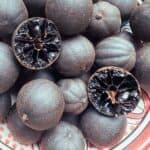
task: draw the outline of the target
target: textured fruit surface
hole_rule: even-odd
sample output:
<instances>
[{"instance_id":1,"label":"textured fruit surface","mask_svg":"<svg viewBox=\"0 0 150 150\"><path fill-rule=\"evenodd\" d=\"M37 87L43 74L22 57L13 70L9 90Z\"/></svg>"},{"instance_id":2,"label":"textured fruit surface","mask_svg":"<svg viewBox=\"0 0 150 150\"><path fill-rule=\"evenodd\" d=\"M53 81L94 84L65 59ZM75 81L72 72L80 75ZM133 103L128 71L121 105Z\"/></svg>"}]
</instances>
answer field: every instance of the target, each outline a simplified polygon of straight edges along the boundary
<instances>
[{"instance_id":1,"label":"textured fruit surface","mask_svg":"<svg viewBox=\"0 0 150 150\"><path fill-rule=\"evenodd\" d=\"M118 33L120 31L121 23L121 18L119 9L113 5L107 2L101 1L98 2L94 4L94 8L93 12L92 19L87 29L87 33L93 38L101 39L112 35Z\"/></svg>"},{"instance_id":2,"label":"textured fruit surface","mask_svg":"<svg viewBox=\"0 0 150 150\"><path fill-rule=\"evenodd\" d=\"M145 43L147 44L143 44L145 45L137 51L137 60L134 71L135 72L135 76L136 76L140 83L142 88L147 91L147 92L150 96L150 79L149 81L150 77L150 43Z\"/></svg>"},{"instance_id":3,"label":"textured fruit surface","mask_svg":"<svg viewBox=\"0 0 150 150\"><path fill-rule=\"evenodd\" d=\"M80 130L74 126L66 122L60 122L60 124L56 126L57 127L53 129L46 132L46 133L43 137L41 144L41 150L86 150L87 148L86 141L82 134Z\"/></svg>"},{"instance_id":4,"label":"textured fruit surface","mask_svg":"<svg viewBox=\"0 0 150 150\"><path fill-rule=\"evenodd\" d=\"M67 77L76 77L81 75L89 71L91 68L94 62L95 58L95 50L93 44L86 38L83 36L79 35L74 37L73 37L66 40L62 42L62 51L60 55L60 56L56 62L56 68L58 72Z\"/></svg>"},{"instance_id":5,"label":"textured fruit surface","mask_svg":"<svg viewBox=\"0 0 150 150\"><path fill-rule=\"evenodd\" d=\"M141 40L146 41L150 41L150 4L146 4L148 3L140 5L138 8L136 8L132 14L131 19L130 17L130 22L132 30L136 37Z\"/></svg>"},{"instance_id":6,"label":"textured fruit surface","mask_svg":"<svg viewBox=\"0 0 150 150\"><path fill-rule=\"evenodd\" d=\"M137 2L138 4L137 0L103 0L109 2L114 5L118 7L120 9L121 15L123 19L129 19L132 12L137 6Z\"/></svg>"},{"instance_id":7,"label":"textured fruit surface","mask_svg":"<svg viewBox=\"0 0 150 150\"><path fill-rule=\"evenodd\" d=\"M98 69L92 76L89 81L88 86L88 91L89 99L93 106L101 113L108 116L118 116L133 111L137 105L140 99L141 95L141 89L140 89L138 81L136 79L132 74L125 70L121 68L115 67L103 67L105 68Z\"/></svg>"},{"instance_id":8,"label":"textured fruit surface","mask_svg":"<svg viewBox=\"0 0 150 150\"><path fill-rule=\"evenodd\" d=\"M29 127L36 130L46 130L46 129L55 127L58 123L61 117L64 110L64 100L63 95L61 91L58 87L57 85L56 85L51 81L44 79L36 79L38 80L33 80L25 84L21 89L18 94L17 99L17 109L19 116L24 123Z\"/></svg>"},{"instance_id":9,"label":"textured fruit surface","mask_svg":"<svg viewBox=\"0 0 150 150\"><path fill-rule=\"evenodd\" d=\"M0 26L0 37L4 38L2 37L6 36L10 36L18 25L23 21L28 18L28 13L26 8L22 0L12 0L14 1L6 0L1 0L0 3L0 23L1 21Z\"/></svg>"},{"instance_id":10,"label":"textured fruit surface","mask_svg":"<svg viewBox=\"0 0 150 150\"><path fill-rule=\"evenodd\" d=\"M12 50L10 46L2 42L0 42L0 93L3 93L7 91L13 86L17 79L19 75L19 68L13 55Z\"/></svg>"},{"instance_id":11,"label":"textured fruit surface","mask_svg":"<svg viewBox=\"0 0 150 150\"><path fill-rule=\"evenodd\" d=\"M29 69L36 70L44 69L50 66L59 56L61 49L61 40L59 32L56 27L54 23L50 20L43 18L37 17L33 17L23 22L18 26L13 35L12 42L13 51L18 61L25 67Z\"/></svg>"},{"instance_id":12,"label":"textured fruit surface","mask_svg":"<svg viewBox=\"0 0 150 150\"><path fill-rule=\"evenodd\" d=\"M98 43L96 47L96 65L99 67L110 66L114 66L121 67L125 69L129 70L133 69L134 66L136 61L136 54L135 49L133 45L130 41L126 41L128 40L115 36L110 37L106 38Z\"/></svg>"},{"instance_id":13,"label":"textured fruit surface","mask_svg":"<svg viewBox=\"0 0 150 150\"><path fill-rule=\"evenodd\" d=\"M101 115L93 109L92 110L91 108L87 110L82 114L80 122L81 129L87 140L93 144L98 147L101 146L111 146L116 144L120 141L124 134L126 129L126 123L127 125L126 117L123 115L116 118L114 117L109 117Z\"/></svg>"},{"instance_id":14,"label":"textured fruit surface","mask_svg":"<svg viewBox=\"0 0 150 150\"><path fill-rule=\"evenodd\" d=\"M46 7L46 16L50 19L54 21L58 27L58 28L63 35L72 35L77 34L85 30L85 29L88 25L91 19L92 15L93 7L92 0L47 0Z\"/></svg>"},{"instance_id":15,"label":"textured fruit surface","mask_svg":"<svg viewBox=\"0 0 150 150\"><path fill-rule=\"evenodd\" d=\"M19 143L24 144L26 145L33 144L39 141L42 134L42 132L40 131L36 131L24 125L20 118L19 117L15 109L14 110L12 109L9 113L9 115L7 119L7 126L10 131L15 139L15 141L16 139Z\"/></svg>"},{"instance_id":16,"label":"textured fruit surface","mask_svg":"<svg viewBox=\"0 0 150 150\"><path fill-rule=\"evenodd\" d=\"M88 97L86 85L82 80L78 78L73 78L75 79L63 79L58 82L58 84L62 91L64 95L65 103L65 112L69 112L75 114L79 114L83 112L86 108L88 104Z\"/></svg>"}]
</instances>

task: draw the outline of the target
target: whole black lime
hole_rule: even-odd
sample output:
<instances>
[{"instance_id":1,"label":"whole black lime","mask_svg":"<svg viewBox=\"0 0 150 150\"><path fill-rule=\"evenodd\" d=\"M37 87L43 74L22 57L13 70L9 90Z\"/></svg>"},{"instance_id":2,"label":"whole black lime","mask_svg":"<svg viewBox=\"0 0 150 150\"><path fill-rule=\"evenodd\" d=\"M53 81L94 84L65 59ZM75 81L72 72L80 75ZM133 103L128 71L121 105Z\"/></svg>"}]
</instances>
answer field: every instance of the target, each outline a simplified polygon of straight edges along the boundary
<instances>
[{"instance_id":1,"label":"whole black lime","mask_svg":"<svg viewBox=\"0 0 150 150\"><path fill-rule=\"evenodd\" d=\"M0 26L0 37L5 37L10 36L18 25L23 21L28 18L28 12L26 7L23 1L24 0L12 0L14 1L7 0L4 0L0 1L0 23L1 21Z\"/></svg>"},{"instance_id":2,"label":"whole black lime","mask_svg":"<svg viewBox=\"0 0 150 150\"><path fill-rule=\"evenodd\" d=\"M14 85L16 81L19 76L19 67L16 61L14 56L13 55L12 49L9 45L2 42L0 42L0 94L5 93L7 91Z\"/></svg>"},{"instance_id":3,"label":"whole black lime","mask_svg":"<svg viewBox=\"0 0 150 150\"><path fill-rule=\"evenodd\" d=\"M96 61L95 61L97 66L99 67L110 66L114 66L121 67L125 69L129 70L133 69L134 66L136 61L136 55L135 48L132 42L129 41L120 37L114 36L106 38L105 39L99 42L96 46Z\"/></svg>"},{"instance_id":4,"label":"whole black lime","mask_svg":"<svg viewBox=\"0 0 150 150\"><path fill-rule=\"evenodd\" d=\"M98 112L91 108L89 108L82 114L80 122L81 129L87 140L91 143L98 147L101 146L111 146L118 143L123 136L125 132L126 128L126 124L127 124L126 120L126 116L123 115L116 118L114 117L110 117L104 116L98 113Z\"/></svg>"},{"instance_id":5,"label":"whole black lime","mask_svg":"<svg viewBox=\"0 0 150 150\"><path fill-rule=\"evenodd\" d=\"M81 35L79 35L67 39L62 42L62 50L60 56L56 62L55 65L55 67L59 73L66 77L76 77L81 75L89 71L93 65L95 60L95 49L92 43L85 37Z\"/></svg>"},{"instance_id":6,"label":"whole black lime","mask_svg":"<svg viewBox=\"0 0 150 150\"><path fill-rule=\"evenodd\" d=\"M92 0L47 0L46 7L46 17L54 21L58 27L58 28L62 34L66 36L78 34L86 29L90 21L92 16L93 6Z\"/></svg>"},{"instance_id":7,"label":"whole black lime","mask_svg":"<svg viewBox=\"0 0 150 150\"><path fill-rule=\"evenodd\" d=\"M64 95L65 105L65 112L67 112L78 115L79 114L80 114L87 108L88 104L88 99L87 88L85 82L79 78L71 78L73 79L69 78L71 79L61 79L58 83L58 84L62 91Z\"/></svg>"},{"instance_id":8,"label":"whole black lime","mask_svg":"<svg viewBox=\"0 0 150 150\"><path fill-rule=\"evenodd\" d=\"M41 141L41 145L40 146L41 150L86 150L87 148L86 140L85 139L83 135L79 129L75 126L66 122L62 122L64 121L60 122L56 127L56 128L49 130L46 133L43 137Z\"/></svg>"},{"instance_id":9,"label":"whole black lime","mask_svg":"<svg viewBox=\"0 0 150 150\"><path fill-rule=\"evenodd\" d=\"M136 64L134 70L135 75L139 81L141 85L142 88L147 91L147 92L150 96L150 82L149 78L150 72L150 58L149 60L150 54L150 43L145 43L137 52L137 59Z\"/></svg>"},{"instance_id":10,"label":"whole black lime","mask_svg":"<svg viewBox=\"0 0 150 150\"><path fill-rule=\"evenodd\" d=\"M130 20L131 28L135 36L139 39L145 41L150 41L150 3L143 3L143 4L136 8L132 14Z\"/></svg>"},{"instance_id":11,"label":"whole black lime","mask_svg":"<svg viewBox=\"0 0 150 150\"><path fill-rule=\"evenodd\" d=\"M36 79L38 80L33 80L25 84L21 89L18 94L17 99L16 105L18 114L21 120L29 127L36 130L44 130L55 127L58 123L61 118L62 115L64 110L64 99L63 94L57 85L51 81L50 81L46 79Z\"/></svg>"},{"instance_id":12,"label":"whole black lime","mask_svg":"<svg viewBox=\"0 0 150 150\"><path fill-rule=\"evenodd\" d=\"M92 17L92 19L86 31L87 31L88 36L90 36L92 38L98 39L102 39L109 36L113 35L119 32L120 31L121 23L121 17L119 9L115 6L107 2L101 1L100 1L96 3L95 2Z\"/></svg>"},{"instance_id":13,"label":"whole black lime","mask_svg":"<svg viewBox=\"0 0 150 150\"><path fill-rule=\"evenodd\" d=\"M137 0L104 0L108 2L109 2L114 5L118 7L119 8L121 13L122 19L126 20L129 19L132 12L138 5L136 4L138 4Z\"/></svg>"}]
</instances>

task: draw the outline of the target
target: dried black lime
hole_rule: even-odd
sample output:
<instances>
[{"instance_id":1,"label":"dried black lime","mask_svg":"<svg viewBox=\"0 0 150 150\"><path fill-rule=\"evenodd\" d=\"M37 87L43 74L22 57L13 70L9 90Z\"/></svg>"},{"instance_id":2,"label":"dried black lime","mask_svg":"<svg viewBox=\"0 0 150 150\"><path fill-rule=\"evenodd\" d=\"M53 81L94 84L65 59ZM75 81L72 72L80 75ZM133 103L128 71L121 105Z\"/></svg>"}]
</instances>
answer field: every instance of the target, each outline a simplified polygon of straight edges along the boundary
<instances>
[{"instance_id":1,"label":"dried black lime","mask_svg":"<svg viewBox=\"0 0 150 150\"><path fill-rule=\"evenodd\" d=\"M56 128L49 130L46 133L43 137L41 142L40 149L41 150L86 150L87 148L86 140L85 139L83 135L79 129L75 126L66 122L61 121L56 127Z\"/></svg>"},{"instance_id":2,"label":"dried black lime","mask_svg":"<svg viewBox=\"0 0 150 150\"><path fill-rule=\"evenodd\" d=\"M95 49L92 43L85 37L81 35L79 35L67 39L62 42L62 51L59 58L58 59L55 64L55 66L58 72L64 76L69 77L76 77L81 75L89 71L94 63L95 57Z\"/></svg>"},{"instance_id":3,"label":"dried black lime","mask_svg":"<svg viewBox=\"0 0 150 150\"><path fill-rule=\"evenodd\" d=\"M10 46L2 42L0 42L0 94L5 92L9 90L15 83L19 75L19 69L18 64L17 64L12 52L12 50Z\"/></svg>"},{"instance_id":4,"label":"dried black lime","mask_svg":"<svg viewBox=\"0 0 150 150\"><path fill-rule=\"evenodd\" d=\"M120 31L121 23L121 17L119 9L113 5L107 2L101 1L98 2L94 4L94 8L92 16L92 19L87 29L87 32L90 37L98 39L102 39L106 37L110 36L119 32Z\"/></svg>"},{"instance_id":5,"label":"dried black lime","mask_svg":"<svg viewBox=\"0 0 150 150\"><path fill-rule=\"evenodd\" d=\"M92 0L47 0L46 7L46 17L54 21L58 27L59 31L60 29L61 34L66 36L75 35L80 33L84 31L88 25L90 21L92 16L93 6Z\"/></svg>"},{"instance_id":6,"label":"dried black lime","mask_svg":"<svg viewBox=\"0 0 150 150\"><path fill-rule=\"evenodd\" d=\"M7 120L7 126L10 131L15 139L16 140L20 143L23 144L27 145L29 144L33 144L39 141L42 134L42 131L36 131L30 128L23 124L23 123L19 117L14 106L13 105L14 109L13 107L9 113Z\"/></svg>"},{"instance_id":7,"label":"dried black lime","mask_svg":"<svg viewBox=\"0 0 150 150\"><path fill-rule=\"evenodd\" d=\"M130 21L131 27L134 34L138 39L145 41L150 41L150 3L145 3L141 5L135 9L131 16Z\"/></svg>"},{"instance_id":8,"label":"dried black lime","mask_svg":"<svg viewBox=\"0 0 150 150\"><path fill-rule=\"evenodd\" d=\"M28 13L24 3L23 4L23 0L12 0L14 1L6 0L1 0L0 3L0 37L10 36L18 25L24 20L28 18Z\"/></svg>"},{"instance_id":9,"label":"dried black lime","mask_svg":"<svg viewBox=\"0 0 150 150\"><path fill-rule=\"evenodd\" d=\"M5 121L7 116L10 108L11 106L11 101L10 92L5 92L7 93L0 94L0 123L6 122Z\"/></svg>"},{"instance_id":10,"label":"dried black lime","mask_svg":"<svg viewBox=\"0 0 150 150\"><path fill-rule=\"evenodd\" d=\"M89 81L88 86L88 91L89 99L93 106L101 113L108 116L118 116L122 114L128 113L134 110L138 103L141 95L141 91L139 83L133 75L127 71L121 68L117 67L109 66L111 67L104 67L100 69L97 70L92 76Z\"/></svg>"},{"instance_id":11,"label":"dried black lime","mask_svg":"<svg viewBox=\"0 0 150 150\"><path fill-rule=\"evenodd\" d=\"M91 108L89 108L82 114L80 122L80 126L83 133L86 139L93 144L98 147L101 146L109 147L110 150L111 148L111 147L119 142L123 136L126 130L127 120L125 115L122 115L116 118L117 117L110 117L99 114L98 112Z\"/></svg>"},{"instance_id":12,"label":"dried black lime","mask_svg":"<svg viewBox=\"0 0 150 150\"><path fill-rule=\"evenodd\" d=\"M129 19L132 12L137 6L138 3L137 0L104 0L108 2L109 2L114 5L118 7L120 9L121 15L123 19Z\"/></svg>"},{"instance_id":13,"label":"dried black lime","mask_svg":"<svg viewBox=\"0 0 150 150\"><path fill-rule=\"evenodd\" d=\"M96 46L96 59L95 61L97 66L100 67L109 66L113 66L120 67L126 69L130 71L134 67L136 60L136 53L135 48L132 42L128 40L116 36L112 36L112 37L105 38L105 39L99 42Z\"/></svg>"},{"instance_id":14,"label":"dried black lime","mask_svg":"<svg viewBox=\"0 0 150 150\"><path fill-rule=\"evenodd\" d=\"M50 66L58 57L60 53L61 49L61 38L58 30L54 23L52 21L45 18L37 17L33 17L23 22L18 26L13 35L12 42L13 51L18 61L25 67L29 69L36 70L44 69Z\"/></svg>"},{"instance_id":15,"label":"dried black lime","mask_svg":"<svg viewBox=\"0 0 150 150\"><path fill-rule=\"evenodd\" d=\"M17 96L17 100L16 105L18 114L21 119L24 123L24 124L33 129L38 130L44 130L55 127L58 123L60 120L64 110L64 99L62 91L60 90L58 86L51 81L50 81L46 79L35 79L37 80L33 80L27 83L22 87Z\"/></svg>"},{"instance_id":16,"label":"dried black lime","mask_svg":"<svg viewBox=\"0 0 150 150\"><path fill-rule=\"evenodd\" d=\"M62 91L64 95L65 105L65 112L67 112L71 113L76 114L76 115L81 113L87 108L88 104L88 97L86 85L80 78L75 78L71 79L72 78L68 79L63 79L58 82L58 84Z\"/></svg>"},{"instance_id":17,"label":"dried black lime","mask_svg":"<svg viewBox=\"0 0 150 150\"><path fill-rule=\"evenodd\" d=\"M137 59L134 71L135 75L139 81L141 85L141 86L150 96L150 43L145 43L137 52Z\"/></svg>"}]
</instances>

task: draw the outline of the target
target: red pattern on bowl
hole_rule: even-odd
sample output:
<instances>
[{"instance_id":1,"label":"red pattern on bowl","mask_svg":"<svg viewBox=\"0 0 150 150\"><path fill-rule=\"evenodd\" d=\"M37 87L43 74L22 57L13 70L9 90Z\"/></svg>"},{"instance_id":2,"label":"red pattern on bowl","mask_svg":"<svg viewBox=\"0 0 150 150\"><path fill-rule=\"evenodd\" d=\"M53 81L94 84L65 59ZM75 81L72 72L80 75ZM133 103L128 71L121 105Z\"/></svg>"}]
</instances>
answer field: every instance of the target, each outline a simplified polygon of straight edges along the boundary
<instances>
[{"instance_id":1,"label":"red pattern on bowl","mask_svg":"<svg viewBox=\"0 0 150 150\"><path fill-rule=\"evenodd\" d=\"M150 150L150 107L150 100L145 92L143 92L143 99L145 100L140 100L140 101L137 107L134 111L134 112L129 114L127 119L128 123L126 132L119 144L112 148L112 146L111 149L116 150L123 150L121 149L130 150ZM25 146L20 144L16 141L15 140L12 135L8 129L6 124L0 124L0 148L3 150L39 150L38 146L36 145ZM89 146L88 150L109 150L110 148L106 148L102 147L96 148L89 144Z\"/></svg>"}]
</instances>

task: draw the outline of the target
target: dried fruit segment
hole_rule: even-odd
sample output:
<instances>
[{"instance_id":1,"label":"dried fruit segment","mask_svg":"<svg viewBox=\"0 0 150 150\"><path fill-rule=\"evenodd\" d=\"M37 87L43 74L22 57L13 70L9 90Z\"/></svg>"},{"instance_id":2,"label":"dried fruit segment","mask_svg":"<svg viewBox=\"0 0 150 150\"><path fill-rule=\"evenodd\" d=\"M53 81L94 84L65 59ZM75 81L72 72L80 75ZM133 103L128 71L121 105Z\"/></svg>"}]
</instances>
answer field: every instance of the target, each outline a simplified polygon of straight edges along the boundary
<instances>
[{"instance_id":1,"label":"dried fruit segment","mask_svg":"<svg viewBox=\"0 0 150 150\"><path fill-rule=\"evenodd\" d=\"M108 116L117 116L123 114L128 113L134 110L138 103L140 98L141 92L138 81L135 78L132 74L125 70L121 68L115 67L104 67L104 68L97 70L90 79L88 85L88 91L89 99L96 109L101 113Z\"/></svg>"},{"instance_id":2,"label":"dried fruit segment","mask_svg":"<svg viewBox=\"0 0 150 150\"><path fill-rule=\"evenodd\" d=\"M46 68L50 66L58 57L60 53L61 49L61 40L60 35L54 23L50 20L43 18L38 17L34 17L27 20L20 24L14 33L12 41L12 45L13 47L14 53L19 62L25 67L34 70L38 70Z\"/></svg>"}]
</instances>

